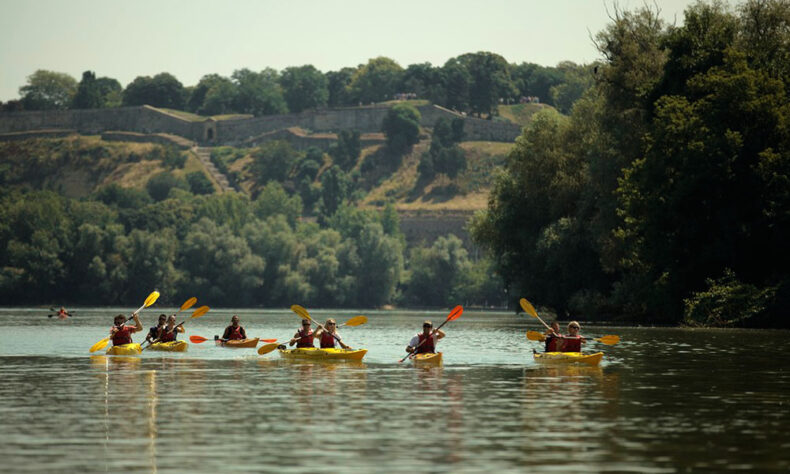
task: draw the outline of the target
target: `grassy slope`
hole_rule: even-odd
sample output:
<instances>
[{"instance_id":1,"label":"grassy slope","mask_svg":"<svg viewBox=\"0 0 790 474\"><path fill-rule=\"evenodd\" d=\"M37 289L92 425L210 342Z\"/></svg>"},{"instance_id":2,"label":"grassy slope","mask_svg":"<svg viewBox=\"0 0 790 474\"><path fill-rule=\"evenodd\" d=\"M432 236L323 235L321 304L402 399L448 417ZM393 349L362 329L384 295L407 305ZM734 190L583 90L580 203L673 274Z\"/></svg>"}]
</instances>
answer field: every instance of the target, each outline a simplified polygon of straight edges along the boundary
<instances>
[{"instance_id":1,"label":"grassy slope","mask_svg":"<svg viewBox=\"0 0 790 474\"><path fill-rule=\"evenodd\" d=\"M97 136L71 136L66 138L48 139L35 139L12 142L0 142L0 183L6 186L27 186L37 189L49 189L71 197L81 197L90 194L99 187L114 182L124 187L143 188L150 177L166 169L160 160L159 145L140 143L103 141ZM184 167L172 171L175 176L182 176L193 171L202 171L210 179L202 164L192 153L184 152L188 154Z\"/></svg>"},{"instance_id":2,"label":"grassy slope","mask_svg":"<svg viewBox=\"0 0 790 474\"><path fill-rule=\"evenodd\" d=\"M419 143L404 159L400 167L386 180L372 189L361 204L366 207L379 207L392 200L397 209L404 211L473 211L485 208L493 178L491 171L503 163L513 144L497 142L462 142L461 147L467 156L467 169L453 180L441 174L430 182L420 182L417 170L422 153L428 150L430 142L426 140ZM363 158L374 151L371 147L363 151Z\"/></svg>"},{"instance_id":3,"label":"grassy slope","mask_svg":"<svg viewBox=\"0 0 790 474\"><path fill-rule=\"evenodd\" d=\"M544 104L534 104L530 103L528 104L502 105L498 106L498 112L501 117L523 126L529 124L533 114L546 108L552 108L551 106Z\"/></svg>"}]
</instances>

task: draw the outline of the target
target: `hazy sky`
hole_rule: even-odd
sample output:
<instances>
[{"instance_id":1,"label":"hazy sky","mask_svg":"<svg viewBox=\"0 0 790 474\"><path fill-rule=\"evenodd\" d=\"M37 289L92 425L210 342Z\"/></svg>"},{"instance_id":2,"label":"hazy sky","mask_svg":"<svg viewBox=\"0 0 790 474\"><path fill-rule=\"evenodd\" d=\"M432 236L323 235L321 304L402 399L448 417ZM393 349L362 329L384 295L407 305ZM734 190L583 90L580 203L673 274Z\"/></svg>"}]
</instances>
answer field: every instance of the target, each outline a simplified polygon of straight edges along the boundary
<instances>
[{"instance_id":1,"label":"hazy sky","mask_svg":"<svg viewBox=\"0 0 790 474\"><path fill-rule=\"evenodd\" d=\"M468 52L487 51L499 54L512 63L529 62L552 66L565 59L583 64L599 58L590 38L608 24L607 7L612 10L612 0L403 0L384 2L373 0L225 0L0 0L0 101L19 98L18 89L35 70L44 69L67 73L79 80L83 71L93 70L98 75L117 79L124 87L137 76L169 72L186 85L195 85L204 74L213 73L229 76L234 70L246 67L255 70L312 64L324 72L367 62L370 57L388 56L403 66L424 62L441 65L449 58ZM664 19L681 25L684 9L692 0L656 0ZM618 0L621 10L643 6L643 0Z\"/></svg>"}]
</instances>

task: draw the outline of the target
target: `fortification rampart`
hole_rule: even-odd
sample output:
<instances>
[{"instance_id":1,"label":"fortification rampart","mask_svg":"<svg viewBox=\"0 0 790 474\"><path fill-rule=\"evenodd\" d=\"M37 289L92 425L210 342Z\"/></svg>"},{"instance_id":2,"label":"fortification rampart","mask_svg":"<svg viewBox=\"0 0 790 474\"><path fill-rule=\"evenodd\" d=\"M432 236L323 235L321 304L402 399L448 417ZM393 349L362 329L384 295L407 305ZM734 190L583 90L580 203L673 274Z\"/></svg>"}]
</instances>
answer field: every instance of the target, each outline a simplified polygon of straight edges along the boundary
<instances>
[{"instance_id":1,"label":"fortification rampart","mask_svg":"<svg viewBox=\"0 0 790 474\"><path fill-rule=\"evenodd\" d=\"M379 133L382 121L390 106L376 106L315 110L294 114L224 120L207 119L202 121L190 121L149 106L78 110L7 112L0 113L0 133L8 133L50 129L74 130L84 134L96 134L108 131L126 131L142 133L166 133L180 136L203 144L240 144L252 138L268 132L297 127L314 132L337 132L343 130L356 130L362 133ZM450 119L461 118L465 121L466 140L512 141L520 134L521 128L515 124L467 117L435 105L418 106L422 116L421 126L432 127L439 117Z\"/></svg>"}]
</instances>

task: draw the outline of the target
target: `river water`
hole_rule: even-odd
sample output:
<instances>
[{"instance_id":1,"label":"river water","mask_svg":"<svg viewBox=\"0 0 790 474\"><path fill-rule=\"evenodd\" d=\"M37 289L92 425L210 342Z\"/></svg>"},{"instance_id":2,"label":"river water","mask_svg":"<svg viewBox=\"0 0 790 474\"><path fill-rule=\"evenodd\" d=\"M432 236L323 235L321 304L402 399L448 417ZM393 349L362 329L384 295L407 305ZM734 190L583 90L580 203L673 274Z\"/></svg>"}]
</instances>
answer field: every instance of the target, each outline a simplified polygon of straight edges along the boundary
<instances>
[{"instance_id":1,"label":"river water","mask_svg":"<svg viewBox=\"0 0 790 474\"><path fill-rule=\"evenodd\" d=\"M600 368L554 368L537 365L530 354L540 344L525 340L526 329L540 330L536 320L519 314L468 311L444 327L448 336L438 344L444 355L444 367L424 369L398 363L407 342L427 317L439 325L448 312L369 311L367 325L340 329L346 343L369 350L362 364L282 361L276 351L260 357L253 349L220 349L211 342L193 344L182 354L149 352L131 358L88 354L88 348L107 334L113 315L130 308L81 308L69 320L48 319L45 309L0 309L0 472L334 472L384 473L399 472L605 472L790 471L790 359L786 331L668 329L582 326L586 336L617 334L623 339L614 347L590 342L586 350L602 350L606 354ZM187 335L220 335L233 313L239 314L249 335L288 340L300 322L291 311L213 310L201 318L187 321ZM361 312L310 310L316 320L335 317L340 323ZM147 329L162 309L146 309L142 318Z\"/></svg>"}]
</instances>

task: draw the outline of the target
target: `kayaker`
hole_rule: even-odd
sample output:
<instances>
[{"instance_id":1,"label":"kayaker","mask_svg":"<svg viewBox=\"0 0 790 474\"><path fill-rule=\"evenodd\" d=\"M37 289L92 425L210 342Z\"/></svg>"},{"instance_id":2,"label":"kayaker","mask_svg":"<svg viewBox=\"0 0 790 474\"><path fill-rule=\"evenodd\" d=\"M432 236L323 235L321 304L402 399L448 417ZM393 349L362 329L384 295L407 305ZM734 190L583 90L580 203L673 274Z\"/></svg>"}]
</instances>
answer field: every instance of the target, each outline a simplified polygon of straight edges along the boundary
<instances>
[{"instance_id":1,"label":"kayaker","mask_svg":"<svg viewBox=\"0 0 790 474\"><path fill-rule=\"evenodd\" d=\"M57 313L58 318L61 319L65 319L71 316L71 315L65 308L61 306Z\"/></svg>"},{"instance_id":2,"label":"kayaker","mask_svg":"<svg viewBox=\"0 0 790 474\"><path fill-rule=\"evenodd\" d=\"M169 342L177 340L177 334L180 332L184 332L185 330L182 324L176 325L176 319L175 315L170 315L167 320L167 324L160 331L158 337L158 342Z\"/></svg>"},{"instance_id":3,"label":"kayaker","mask_svg":"<svg viewBox=\"0 0 790 474\"><path fill-rule=\"evenodd\" d=\"M337 325L335 320L330 318L325 323L323 327L318 329L314 334L314 338L320 340L320 348L324 349L327 348L335 348L335 341L344 349L350 349L350 347L343 343L342 339L336 329Z\"/></svg>"},{"instance_id":4,"label":"kayaker","mask_svg":"<svg viewBox=\"0 0 790 474\"><path fill-rule=\"evenodd\" d=\"M165 326L167 319L167 315L163 314L159 314L157 325L149 328L149 331L144 341L149 343L149 344L158 339L160 331Z\"/></svg>"},{"instance_id":5,"label":"kayaker","mask_svg":"<svg viewBox=\"0 0 790 474\"><path fill-rule=\"evenodd\" d=\"M239 318L237 315L233 315L231 320L231 324L226 328L222 337L222 340L226 341L229 340L238 340L247 339L246 332L243 327L239 325Z\"/></svg>"},{"instance_id":6,"label":"kayaker","mask_svg":"<svg viewBox=\"0 0 790 474\"><path fill-rule=\"evenodd\" d=\"M314 347L313 338L314 340L314 334L311 328L311 321L308 319L302 319L302 328L298 330L293 337L289 342L289 346L293 346L295 343L297 348L301 348Z\"/></svg>"},{"instance_id":7,"label":"kayaker","mask_svg":"<svg viewBox=\"0 0 790 474\"><path fill-rule=\"evenodd\" d=\"M109 332L114 346L133 343L131 334L135 332L142 331L143 327L138 317L137 313L133 313L132 316L135 322L135 326L125 325L126 317L122 314L118 314L114 319L114 325Z\"/></svg>"},{"instance_id":8,"label":"kayaker","mask_svg":"<svg viewBox=\"0 0 790 474\"><path fill-rule=\"evenodd\" d=\"M558 344L559 347L558 352L581 352L581 345L586 342L586 339L580 335L580 325L577 321L572 321L567 325L568 333L569 334L559 337L561 344Z\"/></svg>"},{"instance_id":9,"label":"kayaker","mask_svg":"<svg viewBox=\"0 0 790 474\"><path fill-rule=\"evenodd\" d=\"M406 352L417 354L422 353L434 353L436 352L435 348L438 340L445 337L445 333L440 330L432 331L433 326L431 321L427 320L423 322L423 331L415 335L410 341L406 349Z\"/></svg>"},{"instance_id":10,"label":"kayaker","mask_svg":"<svg viewBox=\"0 0 790 474\"><path fill-rule=\"evenodd\" d=\"M545 352L556 352L559 350L557 349L559 340L562 336L559 323L556 321L551 322L551 329L545 333L546 338L545 343Z\"/></svg>"}]
</instances>

